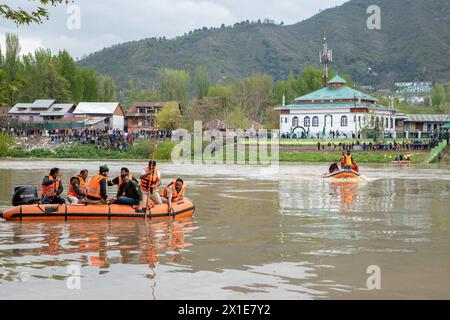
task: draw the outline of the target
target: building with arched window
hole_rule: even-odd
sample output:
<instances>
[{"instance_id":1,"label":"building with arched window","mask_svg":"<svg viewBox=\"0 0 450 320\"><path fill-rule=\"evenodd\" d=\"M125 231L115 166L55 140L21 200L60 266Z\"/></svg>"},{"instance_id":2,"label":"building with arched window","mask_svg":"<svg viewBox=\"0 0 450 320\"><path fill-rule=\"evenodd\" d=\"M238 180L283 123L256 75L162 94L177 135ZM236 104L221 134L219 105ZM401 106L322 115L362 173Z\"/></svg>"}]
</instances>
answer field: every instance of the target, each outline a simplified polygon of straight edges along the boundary
<instances>
[{"instance_id":1,"label":"building with arched window","mask_svg":"<svg viewBox=\"0 0 450 320\"><path fill-rule=\"evenodd\" d=\"M351 137L352 134L359 135L363 129L373 129L376 125L380 126L381 120L385 124L381 129L386 133L390 133L394 138L396 135L395 129L396 123L396 113L388 106L379 104L376 98L347 86L345 81L341 76L337 76L328 82L328 86L319 90L297 98L293 104L278 107L274 110L280 111L280 119L286 118L290 120L286 122L281 121L280 134L292 135L294 129L300 124L310 137L318 135L322 136L329 137L331 132L338 132L343 136Z\"/></svg>"}]
</instances>

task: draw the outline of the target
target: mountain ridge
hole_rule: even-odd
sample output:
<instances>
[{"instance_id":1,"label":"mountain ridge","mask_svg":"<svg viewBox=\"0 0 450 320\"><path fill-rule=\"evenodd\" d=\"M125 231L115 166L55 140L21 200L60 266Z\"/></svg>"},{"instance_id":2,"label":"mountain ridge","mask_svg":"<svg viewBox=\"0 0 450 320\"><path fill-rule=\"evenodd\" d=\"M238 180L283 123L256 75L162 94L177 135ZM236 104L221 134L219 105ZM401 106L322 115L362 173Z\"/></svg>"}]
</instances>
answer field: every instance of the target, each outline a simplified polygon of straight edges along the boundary
<instances>
[{"instance_id":1,"label":"mountain ridge","mask_svg":"<svg viewBox=\"0 0 450 320\"><path fill-rule=\"evenodd\" d=\"M450 0L352 0L337 7L327 9L310 18L291 25L281 25L262 23L238 23L232 26L211 29L207 28L168 40L164 39L146 39L119 44L94 53L79 61L80 66L95 68L98 72L112 75L121 87L126 86L129 80L134 79L139 87L150 87L155 86L159 68L187 69L192 75L197 65L205 65L216 83L228 83L234 79L258 73L268 73L276 80L285 79L291 70L298 75L305 66L319 64L319 51L321 50L323 33L327 33L330 48L334 50L334 60L331 67L341 73L348 73L355 81L365 84L373 84L397 81L411 81L422 80L441 81L450 79L450 60L447 56L450 51ZM367 9L370 5L378 5L381 10L381 30L368 30L366 23L368 18ZM377 76L370 75L368 71L369 67L376 71Z\"/></svg>"}]
</instances>

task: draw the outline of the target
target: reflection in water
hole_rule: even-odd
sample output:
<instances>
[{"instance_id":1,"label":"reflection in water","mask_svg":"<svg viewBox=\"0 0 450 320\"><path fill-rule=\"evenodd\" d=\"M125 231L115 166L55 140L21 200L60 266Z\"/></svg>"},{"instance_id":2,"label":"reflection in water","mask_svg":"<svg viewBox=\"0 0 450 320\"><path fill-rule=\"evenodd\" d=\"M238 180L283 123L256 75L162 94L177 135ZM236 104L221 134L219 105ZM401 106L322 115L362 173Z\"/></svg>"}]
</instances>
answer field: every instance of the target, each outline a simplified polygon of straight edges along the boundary
<instances>
[{"instance_id":1,"label":"reflection in water","mask_svg":"<svg viewBox=\"0 0 450 320\"><path fill-rule=\"evenodd\" d=\"M367 179L359 182L337 182L320 179L321 171L312 165L282 165L279 173L262 175L260 169L212 167L206 173L203 167L188 166L184 175L188 184L188 195L198 208L192 220L153 222L147 225L143 221L80 222L60 223L0 223L0 297L5 298L53 298L76 299L86 298L201 299L302 299L338 297L343 298L450 298L450 260L448 252L450 245L450 176L447 170L421 170L412 168L396 172L381 168L363 168ZM8 208L12 189L19 184L37 184L52 164L30 163L33 170L0 170L0 209ZM367 269L369 265L380 265L383 278L381 291L366 291ZM82 290L69 291L66 286L67 265L81 265ZM57 163L68 177L77 170L71 162ZM174 178L172 166L162 165L164 182ZM99 163L83 163L90 171L95 171ZM126 164L134 173L140 169L141 164ZM113 172L118 171L123 164L113 164ZM0 168L7 166L0 161Z\"/></svg>"}]
</instances>

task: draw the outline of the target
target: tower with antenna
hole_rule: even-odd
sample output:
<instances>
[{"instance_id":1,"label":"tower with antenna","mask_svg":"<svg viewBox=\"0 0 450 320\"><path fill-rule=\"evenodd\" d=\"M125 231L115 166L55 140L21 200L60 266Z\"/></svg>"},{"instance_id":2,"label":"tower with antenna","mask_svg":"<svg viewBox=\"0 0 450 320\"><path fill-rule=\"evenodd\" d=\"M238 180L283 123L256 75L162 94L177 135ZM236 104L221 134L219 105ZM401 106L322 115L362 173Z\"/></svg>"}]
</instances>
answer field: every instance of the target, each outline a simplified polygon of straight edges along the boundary
<instances>
[{"instance_id":1,"label":"tower with antenna","mask_svg":"<svg viewBox=\"0 0 450 320\"><path fill-rule=\"evenodd\" d=\"M323 79L324 87L328 87L328 80L329 76L328 71L328 64L332 62L333 60L333 55L332 50L329 50L328 47L327 38L326 34L324 34L323 43L323 51L320 52L320 62L323 67L323 76L322 74Z\"/></svg>"}]
</instances>

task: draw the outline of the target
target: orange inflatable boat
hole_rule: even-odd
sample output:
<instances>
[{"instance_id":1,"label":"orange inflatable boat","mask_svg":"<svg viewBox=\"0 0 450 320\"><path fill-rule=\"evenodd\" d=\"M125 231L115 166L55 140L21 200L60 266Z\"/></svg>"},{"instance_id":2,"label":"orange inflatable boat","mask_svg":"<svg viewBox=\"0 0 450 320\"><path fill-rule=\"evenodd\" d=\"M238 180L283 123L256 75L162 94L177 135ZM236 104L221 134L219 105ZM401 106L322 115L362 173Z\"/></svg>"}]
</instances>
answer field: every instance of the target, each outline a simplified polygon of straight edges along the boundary
<instances>
[{"instance_id":1,"label":"orange inflatable boat","mask_svg":"<svg viewBox=\"0 0 450 320\"><path fill-rule=\"evenodd\" d=\"M84 220L118 220L143 219L155 220L173 218L173 219L191 217L195 211L195 206L189 199L185 198L173 204L173 212L169 212L168 204L156 205L149 208L146 213L142 212L137 212L136 208L128 205L118 205L114 204L110 205L103 204L95 205L49 205L35 204L18 206L0 213L0 217L9 221L61 221Z\"/></svg>"},{"instance_id":2,"label":"orange inflatable boat","mask_svg":"<svg viewBox=\"0 0 450 320\"><path fill-rule=\"evenodd\" d=\"M401 161L393 161L390 163L397 164L411 164L412 161L410 160L403 160Z\"/></svg>"},{"instance_id":3,"label":"orange inflatable boat","mask_svg":"<svg viewBox=\"0 0 450 320\"><path fill-rule=\"evenodd\" d=\"M356 179L362 176L357 172L352 170L338 170L340 171L332 172L334 173L324 175L323 178L342 179Z\"/></svg>"}]
</instances>

